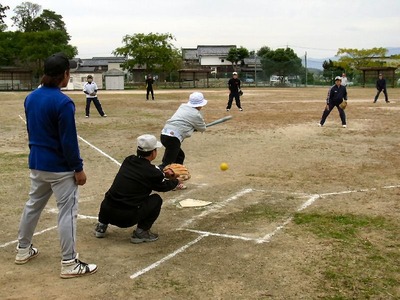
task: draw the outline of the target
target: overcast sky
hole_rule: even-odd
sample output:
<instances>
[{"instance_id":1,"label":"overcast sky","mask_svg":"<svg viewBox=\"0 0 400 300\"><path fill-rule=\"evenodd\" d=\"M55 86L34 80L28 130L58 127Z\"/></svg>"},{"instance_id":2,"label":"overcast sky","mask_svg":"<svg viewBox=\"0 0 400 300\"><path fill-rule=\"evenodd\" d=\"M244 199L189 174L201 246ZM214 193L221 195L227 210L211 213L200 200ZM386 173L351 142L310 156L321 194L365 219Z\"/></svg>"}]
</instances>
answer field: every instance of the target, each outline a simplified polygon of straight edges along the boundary
<instances>
[{"instance_id":1,"label":"overcast sky","mask_svg":"<svg viewBox=\"0 0 400 300\"><path fill-rule=\"evenodd\" d=\"M114 49L121 46L123 36L138 33L171 33L177 39L172 43L178 48L194 48L198 45L231 45L242 46L251 51L267 46L274 50L278 48L289 46L302 58L306 51L309 58L324 58L334 56L339 48L350 48L367 49L375 47L400 47L400 0L338 0L334 1L320 0L255 0L249 1L229 0L204 0L200 1L186 0L94 0L90 1L80 0L32 0L28 2L39 4L44 9L49 9L62 16L71 37L70 43L78 48L80 58L90 58L96 56L110 56ZM1 0L2 6L9 6L10 10L6 11L8 30L15 30L10 19L16 6L25 1L18 0Z\"/></svg>"}]
</instances>

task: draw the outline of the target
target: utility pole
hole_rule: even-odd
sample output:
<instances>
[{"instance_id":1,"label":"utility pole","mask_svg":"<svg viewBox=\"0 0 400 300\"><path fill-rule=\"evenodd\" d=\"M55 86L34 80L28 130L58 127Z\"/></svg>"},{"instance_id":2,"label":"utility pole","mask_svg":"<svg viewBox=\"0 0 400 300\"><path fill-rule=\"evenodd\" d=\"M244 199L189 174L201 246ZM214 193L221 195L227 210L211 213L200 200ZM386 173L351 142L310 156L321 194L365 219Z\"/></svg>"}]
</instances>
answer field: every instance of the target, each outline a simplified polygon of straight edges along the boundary
<instances>
[{"instance_id":1,"label":"utility pole","mask_svg":"<svg viewBox=\"0 0 400 300\"><path fill-rule=\"evenodd\" d=\"M254 60L255 58L254 65L254 79L255 85L257 88L257 56L255 50L254 53Z\"/></svg>"},{"instance_id":2,"label":"utility pole","mask_svg":"<svg viewBox=\"0 0 400 300\"><path fill-rule=\"evenodd\" d=\"M305 77L305 87L307 87L307 74L308 76L307 72L308 74L307 65L307 50L305 53L305 72L306 70Z\"/></svg>"}]
</instances>

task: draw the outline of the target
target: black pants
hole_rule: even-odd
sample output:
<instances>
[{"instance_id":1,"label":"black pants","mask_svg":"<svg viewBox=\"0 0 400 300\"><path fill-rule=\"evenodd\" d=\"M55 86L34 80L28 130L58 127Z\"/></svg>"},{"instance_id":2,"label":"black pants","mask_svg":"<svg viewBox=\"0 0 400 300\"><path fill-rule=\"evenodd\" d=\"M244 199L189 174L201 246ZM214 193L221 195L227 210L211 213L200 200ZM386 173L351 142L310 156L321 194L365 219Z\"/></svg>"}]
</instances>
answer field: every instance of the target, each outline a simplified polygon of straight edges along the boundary
<instances>
[{"instance_id":1,"label":"black pants","mask_svg":"<svg viewBox=\"0 0 400 300\"><path fill-rule=\"evenodd\" d=\"M185 154L181 148L181 143L179 139L178 138L165 135L162 134L160 137L161 142L165 148L165 151L162 159L162 163L159 167L162 169L167 165L173 163L183 164L185 158Z\"/></svg>"},{"instance_id":2,"label":"black pants","mask_svg":"<svg viewBox=\"0 0 400 300\"><path fill-rule=\"evenodd\" d=\"M149 230L157 219L160 213L163 201L161 197L157 194L151 194L146 201L143 202L140 206L134 207L117 208L112 205L105 199L102 201L98 217L98 221L104 224L111 224L117 226L121 228L133 227L136 223L138 228L145 230Z\"/></svg>"},{"instance_id":3,"label":"black pants","mask_svg":"<svg viewBox=\"0 0 400 300\"><path fill-rule=\"evenodd\" d=\"M381 92L383 92L385 97L385 101L388 102L388 95L386 89L378 89L377 93L375 97L374 102L377 102L379 96Z\"/></svg>"},{"instance_id":4,"label":"black pants","mask_svg":"<svg viewBox=\"0 0 400 300\"><path fill-rule=\"evenodd\" d=\"M338 109L342 125L346 125L346 116L344 110L341 108L339 106L340 103L331 103L330 102L329 107L328 111L325 107L325 111L324 109L323 114L320 123L322 125L324 125L325 122L330 113L333 109L335 107Z\"/></svg>"},{"instance_id":5,"label":"black pants","mask_svg":"<svg viewBox=\"0 0 400 300\"><path fill-rule=\"evenodd\" d=\"M233 100L234 99L235 99L236 105L239 109L241 108L240 97L239 93L230 93L228 99L228 101L226 109L231 109L232 104Z\"/></svg>"},{"instance_id":6,"label":"black pants","mask_svg":"<svg viewBox=\"0 0 400 300\"><path fill-rule=\"evenodd\" d=\"M90 108L91 102L92 100L98 112L101 116L105 116L103 115L105 114L103 110L100 102L97 97L93 97L95 98L86 98L86 107L85 112L86 110L86 116L89 116L90 114Z\"/></svg>"},{"instance_id":7,"label":"black pants","mask_svg":"<svg viewBox=\"0 0 400 300\"><path fill-rule=\"evenodd\" d=\"M151 93L152 99L153 101L154 99L154 92L152 87L148 88L147 87L146 98L148 101L149 97L149 93Z\"/></svg>"}]
</instances>

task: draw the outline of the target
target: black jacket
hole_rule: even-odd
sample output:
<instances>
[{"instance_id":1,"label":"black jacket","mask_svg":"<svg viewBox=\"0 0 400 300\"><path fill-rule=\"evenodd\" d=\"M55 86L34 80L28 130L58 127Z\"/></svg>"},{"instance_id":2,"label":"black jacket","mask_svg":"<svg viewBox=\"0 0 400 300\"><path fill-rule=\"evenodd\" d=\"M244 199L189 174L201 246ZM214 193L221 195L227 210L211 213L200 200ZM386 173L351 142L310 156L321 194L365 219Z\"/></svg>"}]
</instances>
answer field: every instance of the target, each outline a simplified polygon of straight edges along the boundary
<instances>
[{"instance_id":1,"label":"black jacket","mask_svg":"<svg viewBox=\"0 0 400 300\"><path fill-rule=\"evenodd\" d=\"M378 79L376 83L376 88L379 90L385 90L386 88L386 81L383 77L382 79Z\"/></svg>"},{"instance_id":2,"label":"black jacket","mask_svg":"<svg viewBox=\"0 0 400 300\"><path fill-rule=\"evenodd\" d=\"M112 185L105 195L105 199L109 205L118 208L126 208L134 206L139 206L142 202L147 200L152 191L166 192L175 188L178 184L178 180L170 180L166 179L163 172L157 167L151 164L149 160L132 155L125 158L116 176Z\"/></svg>"},{"instance_id":3,"label":"black jacket","mask_svg":"<svg viewBox=\"0 0 400 300\"><path fill-rule=\"evenodd\" d=\"M240 89L240 87L241 81L237 78L231 78L228 82L228 86L231 93L238 93Z\"/></svg>"},{"instance_id":4,"label":"black jacket","mask_svg":"<svg viewBox=\"0 0 400 300\"><path fill-rule=\"evenodd\" d=\"M335 83L330 89L328 93L327 100L326 99L327 104L331 104L336 105L340 104L343 100L347 100L347 90L345 86L339 85L338 87Z\"/></svg>"}]
</instances>

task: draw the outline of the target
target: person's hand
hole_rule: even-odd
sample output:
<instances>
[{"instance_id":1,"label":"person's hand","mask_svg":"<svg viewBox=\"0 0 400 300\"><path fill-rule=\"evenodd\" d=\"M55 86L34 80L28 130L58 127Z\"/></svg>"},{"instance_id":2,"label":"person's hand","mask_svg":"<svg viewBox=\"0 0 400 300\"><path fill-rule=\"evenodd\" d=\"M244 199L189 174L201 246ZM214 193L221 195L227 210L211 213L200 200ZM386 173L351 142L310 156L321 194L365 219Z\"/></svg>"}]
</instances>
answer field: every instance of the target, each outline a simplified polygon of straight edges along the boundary
<instances>
[{"instance_id":1,"label":"person's hand","mask_svg":"<svg viewBox=\"0 0 400 300\"><path fill-rule=\"evenodd\" d=\"M92 92L91 94L90 92L90 96L95 96L96 94L96 92Z\"/></svg>"},{"instance_id":2,"label":"person's hand","mask_svg":"<svg viewBox=\"0 0 400 300\"><path fill-rule=\"evenodd\" d=\"M84 185L86 182L87 178L85 173L83 170L80 172L75 172L75 181L77 185Z\"/></svg>"}]
</instances>

